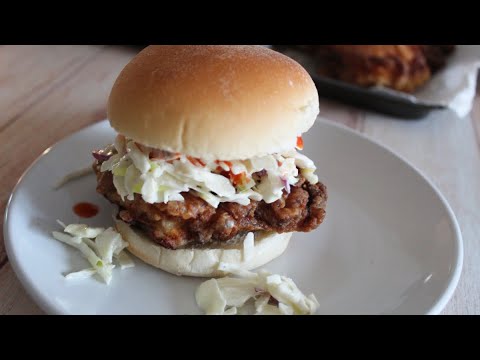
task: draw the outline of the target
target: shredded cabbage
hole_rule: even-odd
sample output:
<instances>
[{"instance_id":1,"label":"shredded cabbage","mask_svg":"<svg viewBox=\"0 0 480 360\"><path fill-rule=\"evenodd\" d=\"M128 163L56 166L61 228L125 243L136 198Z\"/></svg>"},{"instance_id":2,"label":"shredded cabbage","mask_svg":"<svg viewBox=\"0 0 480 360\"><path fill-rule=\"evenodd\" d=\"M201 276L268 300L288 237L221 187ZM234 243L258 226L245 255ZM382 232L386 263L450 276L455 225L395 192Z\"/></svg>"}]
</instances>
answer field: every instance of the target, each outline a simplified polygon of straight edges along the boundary
<instances>
[{"instance_id":1,"label":"shredded cabbage","mask_svg":"<svg viewBox=\"0 0 480 360\"><path fill-rule=\"evenodd\" d=\"M224 298L227 306L242 307L248 300L256 295L255 287L257 282L253 279L249 279L235 278L224 277L216 280Z\"/></svg>"},{"instance_id":2,"label":"shredded cabbage","mask_svg":"<svg viewBox=\"0 0 480 360\"><path fill-rule=\"evenodd\" d=\"M214 279L212 279L202 283L199 287L196 292L196 301L199 307L208 315L223 315L225 311L226 301L218 285L218 282Z\"/></svg>"},{"instance_id":3,"label":"shredded cabbage","mask_svg":"<svg viewBox=\"0 0 480 360\"><path fill-rule=\"evenodd\" d=\"M237 309L236 307L232 307L224 311L223 315L236 315L237 313Z\"/></svg>"},{"instance_id":4,"label":"shredded cabbage","mask_svg":"<svg viewBox=\"0 0 480 360\"><path fill-rule=\"evenodd\" d=\"M243 278L253 278L257 279L259 275L253 272L242 269L239 266L232 264L221 262L220 262L218 266L218 270L227 273Z\"/></svg>"},{"instance_id":5,"label":"shredded cabbage","mask_svg":"<svg viewBox=\"0 0 480 360\"><path fill-rule=\"evenodd\" d=\"M71 224L69 225L64 227L64 232L68 233L74 236L83 237L91 239L95 238L100 234L106 230L103 228L93 228L83 224Z\"/></svg>"},{"instance_id":6,"label":"shredded cabbage","mask_svg":"<svg viewBox=\"0 0 480 360\"><path fill-rule=\"evenodd\" d=\"M198 288L195 295L198 306L207 314L228 315L240 313L248 314L247 310L253 301L255 315L314 315L319 305L314 295L305 296L290 278L262 270L257 273L243 270L239 271L238 267L221 263L218 269L227 273L227 269L237 277L225 277L217 279L211 279L202 283Z\"/></svg>"},{"instance_id":7,"label":"shredded cabbage","mask_svg":"<svg viewBox=\"0 0 480 360\"><path fill-rule=\"evenodd\" d=\"M254 253L254 234L250 231L245 237L243 244L243 260L244 262L248 262L252 257Z\"/></svg>"},{"instance_id":8,"label":"shredded cabbage","mask_svg":"<svg viewBox=\"0 0 480 360\"><path fill-rule=\"evenodd\" d=\"M111 228L109 228L97 236L95 241L98 252L104 260L108 263L112 263L112 260L114 253L118 253L124 249L128 244L124 241L122 239L120 234Z\"/></svg>"},{"instance_id":9,"label":"shredded cabbage","mask_svg":"<svg viewBox=\"0 0 480 360\"><path fill-rule=\"evenodd\" d=\"M147 203L165 203L169 201L183 201L182 192L187 192L191 190L215 208L222 202L235 202L246 206L253 200L271 203L281 198L284 190L288 192L291 185L295 185L298 180L298 168L307 180L312 183L318 183L318 177L314 174L316 167L310 159L294 150L281 154L275 154L243 160L229 161L208 161L194 158L180 154L174 154L144 146L118 135L113 146L117 152L101 164L101 172L111 171L113 175L113 183L122 199L133 200L135 193L140 194ZM266 176L255 179L253 174L266 170ZM151 158L151 154L161 154L157 156ZM112 151L112 146L108 145L108 150Z\"/></svg>"},{"instance_id":10,"label":"shredded cabbage","mask_svg":"<svg viewBox=\"0 0 480 360\"><path fill-rule=\"evenodd\" d=\"M74 224L66 225L57 219L58 223L64 227L64 233L54 231L52 234L54 238L79 250L88 261L92 267L79 271L70 273L66 275L66 279L84 279L97 274L103 279L105 283L109 284L112 278L114 269L113 258L116 259L122 269L135 266L133 262L127 254L123 250L129 245L122 239L121 235L112 228L105 229L103 228L93 228L83 224Z\"/></svg>"},{"instance_id":11,"label":"shredded cabbage","mask_svg":"<svg viewBox=\"0 0 480 360\"><path fill-rule=\"evenodd\" d=\"M85 279L90 277L94 275L97 271L95 268L89 268L77 272L73 272L66 275L65 278L67 279L76 280Z\"/></svg>"}]
</instances>

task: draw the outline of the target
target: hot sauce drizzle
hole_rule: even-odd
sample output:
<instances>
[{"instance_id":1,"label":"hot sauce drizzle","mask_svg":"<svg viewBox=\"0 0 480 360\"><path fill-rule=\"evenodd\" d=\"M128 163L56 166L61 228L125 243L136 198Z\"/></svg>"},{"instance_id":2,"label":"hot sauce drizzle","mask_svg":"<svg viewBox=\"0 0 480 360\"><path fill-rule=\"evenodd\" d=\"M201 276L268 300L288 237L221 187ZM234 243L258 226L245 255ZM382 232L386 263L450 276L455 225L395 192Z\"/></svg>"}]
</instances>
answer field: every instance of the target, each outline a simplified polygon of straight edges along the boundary
<instances>
[{"instance_id":1,"label":"hot sauce drizzle","mask_svg":"<svg viewBox=\"0 0 480 360\"><path fill-rule=\"evenodd\" d=\"M98 214L99 210L98 206L87 202L82 202L75 204L73 207L73 212L77 215L83 218L89 218L93 217Z\"/></svg>"}]
</instances>

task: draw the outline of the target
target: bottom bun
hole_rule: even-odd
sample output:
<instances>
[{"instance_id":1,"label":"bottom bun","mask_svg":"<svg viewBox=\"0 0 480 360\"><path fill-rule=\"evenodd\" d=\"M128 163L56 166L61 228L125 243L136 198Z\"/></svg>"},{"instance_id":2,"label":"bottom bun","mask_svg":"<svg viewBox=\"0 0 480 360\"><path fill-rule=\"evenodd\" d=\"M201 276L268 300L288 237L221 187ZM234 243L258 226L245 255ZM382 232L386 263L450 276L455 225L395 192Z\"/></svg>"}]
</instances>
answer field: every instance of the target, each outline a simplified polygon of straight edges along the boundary
<instances>
[{"instance_id":1,"label":"bottom bun","mask_svg":"<svg viewBox=\"0 0 480 360\"><path fill-rule=\"evenodd\" d=\"M210 248L197 248L172 250L155 243L139 230L131 227L126 223L117 219L116 224L117 230L128 244L127 250L148 264L173 274L181 276L208 277L222 276L225 274L218 270L218 264L222 262L234 265L244 270L251 270L266 264L282 254L288 246L292 233L285 233L281 234L269 232L256 232L254 247L248 261L244 261L243 250L243 240L234 245L220 246L223 244L217 244Z\"/></svg>"}]
</instances>

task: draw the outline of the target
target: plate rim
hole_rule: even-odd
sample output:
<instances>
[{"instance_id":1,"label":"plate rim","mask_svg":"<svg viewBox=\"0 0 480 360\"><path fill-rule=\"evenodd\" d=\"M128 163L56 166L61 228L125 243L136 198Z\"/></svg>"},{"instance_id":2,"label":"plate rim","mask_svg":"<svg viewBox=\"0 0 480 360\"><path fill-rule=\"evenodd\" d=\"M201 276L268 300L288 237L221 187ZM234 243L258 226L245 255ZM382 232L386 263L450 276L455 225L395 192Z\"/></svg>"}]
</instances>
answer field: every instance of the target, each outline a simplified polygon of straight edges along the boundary
<instances>
[{"instance_id":1,"label":"plate rim","mask_svg":"<svg viewBox=\"0 0 480 360\"><path fill-rule=\"evenodd\" d=\"M452 297L456 289L463 270L464 250L462 232L454 212L447 200L437 187L423 172L401 155L392 150L389 146L363 133L358 132L344 125L328 120L320 115L314 123L320 122L325 126L329 126L353 136L357 136L383 150L404 163L427 183L441 202L445 209L454 232L455 247L457 251L455 258L455 268L450 274L447 281L447 286L433 304L423 315L437 315L443 310ZM72 133L49 146L26 168L15 184L10 194L5 208L3 232L5 248L8 260L11 265L13 270L26 292L43 311L48 314L65 315L70 313L59 310L49 299L36 289L35 285L19 265L13 251L9 234L10 207L18 189L21 185L25 177L35 165L55 147L69 140L80 132L103 123L107 123L109 119L104 119L88 125Z\"/></svg>"}]
</instances>

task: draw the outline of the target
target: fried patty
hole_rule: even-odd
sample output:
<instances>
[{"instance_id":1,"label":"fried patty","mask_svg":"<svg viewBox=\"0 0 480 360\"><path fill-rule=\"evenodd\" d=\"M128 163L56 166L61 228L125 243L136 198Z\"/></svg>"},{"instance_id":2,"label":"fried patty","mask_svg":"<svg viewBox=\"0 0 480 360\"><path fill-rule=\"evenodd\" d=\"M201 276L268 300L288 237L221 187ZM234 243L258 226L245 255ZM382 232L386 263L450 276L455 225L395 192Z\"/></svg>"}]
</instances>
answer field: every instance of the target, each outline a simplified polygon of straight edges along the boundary
<instances>
[{"instance_id":1,"label":"fried patty","mask_svg":"<svg viewBox=\"0 0 480 360\"><path fill-rule=\"evenodd\" d=\"M230 202L220 203L217 209L213 207L191 191L182 193L185 201L171 201L167 203L158 203L152 204L146 203L139 194L135 194L134 200L122 199L114 186L112 173L108 171L103 173L99 171L99 165L97 161L93 166L97 176L97 192L101 194L111 202L119 206L119 218L133 226L140 228L153 240L166 248L175 249L203 245L213 242L225 242L247 232L262 231L273 231L279 233L298 231L307 232L316 228L324 221L327 196L326 188L322 183L312 184L302 177L295 186L291 187L290 194L284 193L282 198L270 204L260 201L251 200L249 205L242 205Z\"/></svg>"}]
</instances>

